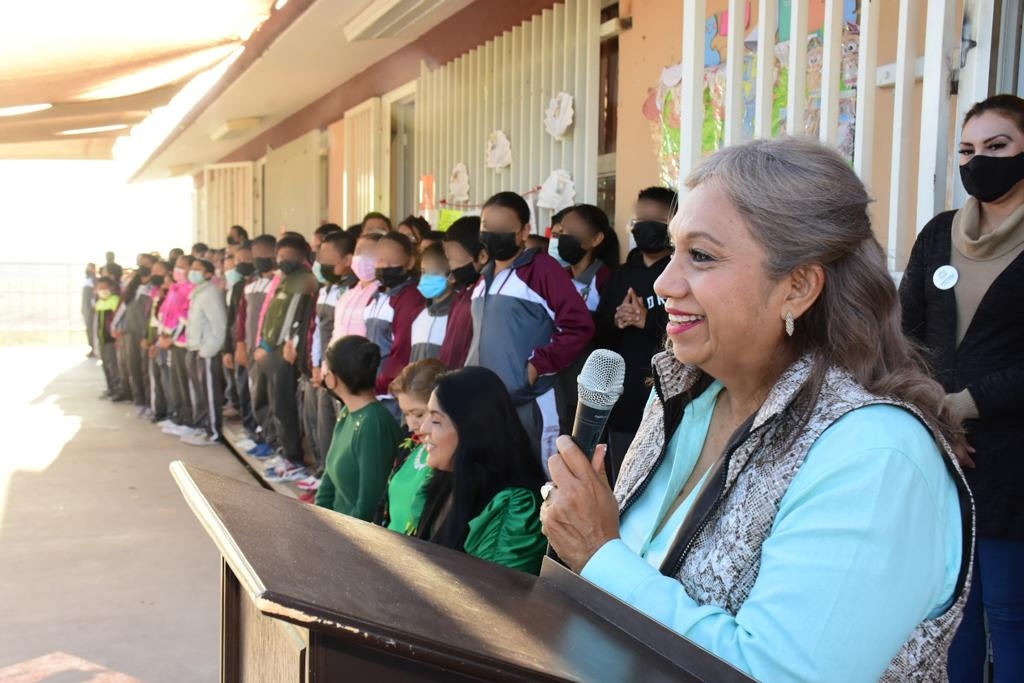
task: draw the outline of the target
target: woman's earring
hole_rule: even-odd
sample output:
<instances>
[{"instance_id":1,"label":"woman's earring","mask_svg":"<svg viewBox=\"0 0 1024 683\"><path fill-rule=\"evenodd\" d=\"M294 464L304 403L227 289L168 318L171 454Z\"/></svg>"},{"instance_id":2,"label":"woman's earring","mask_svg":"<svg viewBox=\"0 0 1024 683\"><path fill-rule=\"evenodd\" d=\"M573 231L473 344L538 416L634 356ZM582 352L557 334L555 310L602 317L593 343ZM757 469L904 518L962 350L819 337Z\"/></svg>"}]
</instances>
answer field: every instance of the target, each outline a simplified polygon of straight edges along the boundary
<instances>
[{"instance_id":1,"label":"woman's earring","mask_svg":"<svg viewBox=\"0 0 1024 683\"><path fill-rule=\"evenodd\" d=\"M794 317L791 311L789 311L786 316L785 323L785 328L787 336L791 337L794 335L795 327L795 322Z\"/></svg>"}]
</instances>

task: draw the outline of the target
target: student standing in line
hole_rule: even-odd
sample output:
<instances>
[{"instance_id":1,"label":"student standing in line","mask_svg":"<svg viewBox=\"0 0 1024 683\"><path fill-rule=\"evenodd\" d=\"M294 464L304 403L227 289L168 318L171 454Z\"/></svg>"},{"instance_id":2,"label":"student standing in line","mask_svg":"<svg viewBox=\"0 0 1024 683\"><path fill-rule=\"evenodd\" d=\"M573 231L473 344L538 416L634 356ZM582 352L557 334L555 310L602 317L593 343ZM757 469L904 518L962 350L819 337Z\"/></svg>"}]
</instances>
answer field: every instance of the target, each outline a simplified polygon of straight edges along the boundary
<instances>
[{"instance_id":1,"label":"student standing in line","mask_svg":"<svg viewBox=\"0 0 1024 683\"><path fill-rule=\"evenodd\" d=\"M439 358L443 364L452 369L460 368L465 365L472 341L473 329L471 302L473 291L480 278L480 272L489 260L480 241L480 218L476 216L463 216L456 220L444 235L443 248L447 258L454 292L444 341L441 348Z\"/></svg>"},{"instance_id":2,"label":"student standing in line","mask_svg":"<svg viewBox=\"0 0 1024 683\"><path fill-rule=\"evenodd\" d=\"M137 261L137 269L125 293L123 317L120 324L123 335L123 345L132 399L135 409L135 417L150 419L147 362L141 345L146 337L152 302L151 292L153 288L150 282L153 264L158 260L149 254L140 254Z\"/></svg>"},{"instance_id":3,"label":"student standing in line","mask_svg":"<svg viewBox=\"0 0 1024 683\"><path fill-rule=\"evenodd\" d=\"M227 315L223 294L213 285L214 267L211 261L196 259L189 273L189 279L196 286L191 295L186 333L187 337L190 386L195 398L195 414L196 431L181 437L184 442L194 446L207 446L219 443L222 437L222 415L224 388L222 351L224 343Z\"/></svg>"},{"instance_id":4,"label":"student standing in line","mask_svg":"<svg viewBox=\"0 0 1024 683\"><path fill-rule=\"evenodd\" d=\"M309 478L296 482L297 487L314 492L319 485L337 416L337 409L335 401L322 385L322 366L324 353L329 346L333 332L337 302L341 295L358 282L350 267L356 240L348 233L339 229L325 236L317 252L316 269L323 281L317 300L309 358L311 377L308 390L304 397L304 415L307 437L313 451L313 470Z\"/></svg>"},{"instance_id":5,"label":"student standing in line","mask_svg":"<svg viewBox=\"0 0 1024 683\"><path fill-rule=\"evenodd\" d=\"M150 312L146 336L142 343L142 349L149 379L150 399L149 407L152 414L151 421L158 424L168 419L171 403L168 398L170 373L167 363L167 353L158 347L160 331L159 312L166 298L171 282L170 273L173 269L173 265L159 260L154 263L150 280L152 286Z\"/></svg>"},{"instance_id":6,"label":"student standing in line","mask_svg":"<svg viewBox=\"0 0 1024 683\"><path fill-rule=\"evenodd\" d=\"M266 372L269 379L268 392L273 413L273 421L283 453L268 464L264 474L271 480L294 481L307 477L302 440L302 430L298 405L298 384L302 365L308 361L303 343L309 332L318 289L318 283L310 268L311 249L305 238L295 233L287 233L277 244L277 267L281 280L265 307L266 312L261 327L260 341L254 355L262 373Z\"/></svg>"},{"instance_id":7,"label":"student standing in line","mask_svg":"<svg viewBox=\"0 0 1024 683\"><path fill-rule=\"evenodd\" d=\"M655 282L668 265L671 253L669 240L668 223L676 208L677 196L675 191L661 187L651 187L640 191L635 207L635 217L631 223L632 236L637 245L629 254L625 263L613 272L603 291L596 315L596 345L616 352L624 358L626 370L623 395L616 404L609 419L606 435L608 449L605 462L610 482L614 484L622 461L642 419L644 409L650 390L648 379L652 376L651 358L663 349L667 319L663 301L654 291Z\"/></svg>"},{"instance_id":8,"label":"student standing in line","mask_svg":"<svg viewBox=\"0 0 1024 683\"><path fill-rule=\"evenodd\" d=\"M86 334L90 350L86 358L93 358L97 357L94 302L95 304L95 283L97 275L95 263L87 263L85 271L85 278L82 285L81 310L86 329Z\"/></svg>"},{"instance_id":9,"label":"student standing in line","mask_svg":"<svg viewBox=\"0 0 1024 683\"><path fill-rule=\"evenodd\" d=\"M261 458L268 457L273 454L274 431L272 427L272 416L267 389L268 382L266 374L262 373L254 357L258 336L260 317L273 282L276 269L275 253L277 239L271 235L259 235L251 242L255 272L244 288L244 295L240 301L236 318L236 344L233 360L236 370L236 379L240 386L248 386L249 404L243 404L243 421L249 442L248 454Z\"/></svg>"},{"instance_id":10,"label":"student standing in line","mask_svg":"<svg viewBox=\"0 0 1024 683\"><path fill-rule=\"evenodd\" d=\"M488 199L483 208L480 237L490 259L473 293L472 306L474 333L467 365L479 365L492 370L502 379L510 393L530 437L535 454L542 465L556 452L555 441L559 433L560 420L556 390L559 375L583 350L593 337L595 323L567 273L548 254L526 249L525 242L531 231L529 207L521 196L513 192L502 192Z\"/></svg>"},{"instance_id":11,"label":"student standing in line","mask_svg":"<svg viewBox=\"0 0 1024 683\"><path fill-rule=\"evenodd\" d=\"M410 363L425 359L438 357L444 341L453 299L453 289L450 280L450 269L441 244L432 244L424 250L420 258L421 272L417 288L427 303L414 320L412 326Z\"/></svg>"},{"instance_id":12,"label":"student standing in line","mask_svg":"<svg viewBox=\"0 0 1024 683\"><path fill-rule=\"evenodd\" d=\"M178 257L172 275L174 280L158 315L160 322L160 339L157 346L168 353L168 362L171 375L170 394L174 409L167 421L158 423L164 433L179 437L193 433L195 426L194 398L190 387L187 356L188 356L186 330L191 296L194 286L188 278L194 260L191 256L183 255Z\"/></svg>"},{"instance_id":13,"label":"student standing in line","mask_svg":"<svg viewBox=\"0 0 1024 683\"><path fill-rule=\"evenodd\" d=\"M222 354L225 370L228 403L233 406L234 411L225 410L225 416L242 417L251 411L251 400L247 383L239 382L235 358L235 353L237 346L237 321L239 309L244 298L246 286L255 272L251 243L246 241L233 245L234 255L225 257L225 280L227 287L225 294L227 310L225 342Z\"/></svg>"},{"instance_id":14,"label":"student standing in line","mask_svg":"<svg viewBox=\"0 0 1024 683\"><path fill-rule=\"evenodd\" d=\"M120 381L116 350L116 339L113 334L112 326L114 314L120 304L120 300L114 280L107 276L102 276L96 281L95 292L97 298L95 306L95 320L96 341L106 382L106 390L100 397L108 400L120 395Z\"/></svg>"},{"instance_id":15,"label":"student standing in line","mask_svg":"<svg viewBox=\"0 0 1024 683\"><path fill-rule=\"evenodd\" d=\"M335 307L335 318L330 342L332 343L344 336L352 335L366 336L365 311L370 301L378 291L380 284L376 278L377 247L382 235L375 233L366 233L358 237L351 262L352 273L357 279L356 283L340 296Z\"/></svg>"},{"instance_id":16,"label":"student standing in line","mask_svg":"<svg viewBox=\"0 0 1024 683\"><path fill-rule=\"evenodd\" d=\"M394 415L398 413L397 405L387 392L391 383L408 363L411 351L411 338L413 321L425 305L424 299L416 287L417 279L412 270L416 263L416 255L410 239L401 233L394 232L383 235L377 245L376 279L380 282L380 289L366 308L364 314L368 338L380 347L382 360L376 384L378 395Z\"/></svg>"}]
</instances>

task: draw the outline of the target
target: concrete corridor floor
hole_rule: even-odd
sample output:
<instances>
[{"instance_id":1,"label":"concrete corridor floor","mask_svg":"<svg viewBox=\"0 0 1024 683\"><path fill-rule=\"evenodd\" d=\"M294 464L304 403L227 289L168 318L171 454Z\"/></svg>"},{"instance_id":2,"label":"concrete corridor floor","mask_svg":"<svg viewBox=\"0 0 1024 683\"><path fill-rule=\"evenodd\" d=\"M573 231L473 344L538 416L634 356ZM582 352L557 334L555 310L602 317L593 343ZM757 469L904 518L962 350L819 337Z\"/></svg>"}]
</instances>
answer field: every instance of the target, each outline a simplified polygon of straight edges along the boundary
<instances>
[{"instance_id":1,"label":"concrete corridor floor","mask_svg":"<svg viewBox=\"0 0 1024 683\"><path fill-rule=\"evenodd\" d=\"M179 459L245 481L256 483L225 447L194 448L163 434L153 424L129 416L133 406L98 400L103 384L101 369L79 349L23 347L0 349L2 451L0 467L0 680L20 683L133 682L202 682L219 680L219 597L220 563L218 552L186 505L168 471L168 464Z\"/></svg>"}]
</instances>

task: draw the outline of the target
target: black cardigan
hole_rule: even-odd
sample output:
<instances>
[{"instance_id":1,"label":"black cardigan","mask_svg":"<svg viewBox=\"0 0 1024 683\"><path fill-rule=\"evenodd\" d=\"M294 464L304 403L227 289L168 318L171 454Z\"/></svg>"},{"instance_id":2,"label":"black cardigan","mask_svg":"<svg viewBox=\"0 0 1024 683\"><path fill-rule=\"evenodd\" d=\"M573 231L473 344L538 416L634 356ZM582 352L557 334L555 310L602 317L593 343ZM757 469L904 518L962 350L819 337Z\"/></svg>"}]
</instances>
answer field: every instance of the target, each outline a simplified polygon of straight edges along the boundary
<instances>
[{"instance_id":1,"label":"black cardigan","mask_svg":"<svg viewBox=\"0 0 1024 683\"><path fill-rule=\"evenodd\" d=\"M960 345L956 346L957 316L955 289L940 290L932 282L933 274L939 267L950 264L952 244L951 235L954 210L937 215L925 226L916 241L900 287L904 331L923 346L933 374L947 392L956 393L967 387L977 406L981 418L965 423L968 440L977 451L973 457L977 469L966 469L965 474L975 496L978 536L1024 539L1024 253L1013 260L995 280L984 295Z\"/></svg>"}]
</instances>

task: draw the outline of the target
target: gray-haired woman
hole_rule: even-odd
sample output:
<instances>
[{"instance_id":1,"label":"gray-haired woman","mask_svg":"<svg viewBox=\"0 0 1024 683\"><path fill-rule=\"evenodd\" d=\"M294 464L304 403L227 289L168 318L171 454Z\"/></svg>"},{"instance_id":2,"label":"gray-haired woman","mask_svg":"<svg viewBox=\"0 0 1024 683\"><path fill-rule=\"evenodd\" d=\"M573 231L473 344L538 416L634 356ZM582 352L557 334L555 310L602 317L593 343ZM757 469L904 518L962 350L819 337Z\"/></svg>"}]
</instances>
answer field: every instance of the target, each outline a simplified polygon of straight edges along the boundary
<instances>
[{"instance_id":1,"label":"gray-haired woman","mask_svg":"<svg viewBox=\"0 0 1024 683\"><path fill-rule=\"evenodd\" d=\"M897 293L871 229L864 186L840 156L810 140L780 139L729 147L709 157L685 181L690 190L671 226L675 253L655 289L667 301L669 350L653 358L655 388L613 494L603 476L601 450L590 464L565 436L550 463L553 485L541 510L544 530L561 559L587 579L759 679L770 681L944 680L946 654L966 601L973 536L973 511L969 493L951 450L942 389L922 372L920 361L901 332Z\"/></svg>"}]
</instances>

